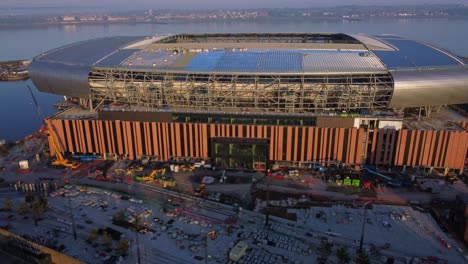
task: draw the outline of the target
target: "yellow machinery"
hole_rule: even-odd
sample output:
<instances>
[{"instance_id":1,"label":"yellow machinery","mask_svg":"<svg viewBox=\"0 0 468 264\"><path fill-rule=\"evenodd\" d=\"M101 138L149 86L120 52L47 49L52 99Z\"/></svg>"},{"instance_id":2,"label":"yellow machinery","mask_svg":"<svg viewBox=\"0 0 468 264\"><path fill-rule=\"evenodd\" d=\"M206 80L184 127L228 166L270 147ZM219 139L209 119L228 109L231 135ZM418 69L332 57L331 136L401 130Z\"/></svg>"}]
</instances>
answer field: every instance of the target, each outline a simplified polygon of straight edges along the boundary
<instances>
[{"instance_id":1,"label":"yellow machinery","mask_svg":"<svg viewBox=\"0 0 468 264\"><path fill-rule=\"evenodd\" d=\"M160 185L164 188L172 188L176 186L176 182L174 179L170 178L168 178L164 177L166 170L165 168L161 168L163 169L153 170L158 173L159 173L159 176L157 180Z\"/></svg>"},{"instance_id":2,"label":"yellow machinery","mask_svg":"<svg viewBox=\"0 0 468 264\"><path fill-rule=\"evenodd\" d=\"M80 165L78 162L69 160L64 158L57 147L57 145L55 141L55 139L52 134L47 128L46 130L49 138L49 142L53 145L53 150L54 148L56 158L51 161L52 166L69 168L74 169L78 168Z\"/></svg>"},{"instance_id":3,"label":"yellow machinery","mask_svg":"<svg viewBox=\"0 0 468 264\"><path fill-rule=\"evenodd\" d=\"M119 173L126 174L126 171L123 169L119 168L114 170L115 173Z\"/></svg>"},{"instance_id":4,"label":"yellow machinery","mask_svg":"<svg viewBox=\"0 0 468 264\"><path fill-rule=\"evenodd\" d=\"M195 166L193 165L181 165L180 168L181 171L189 171L191 172L195 170Z\"/></svg>"},{"instance_id":5,"label":"yellow machinery","mask_svg":"<svg viewBox=\"0 0 468 264\"><path fill-rule=\"evenodd\" d=\"M144 168L141 166L133 166L129 168L129 171L136 172L142 172Z\"/></svg>"},{"instance_id":6,"label":"yellow machinery","mask_svg":"<svg viewBox=\"0 0 468 264\"><path fill-rule=\"evenodd\" d=\"M151 182L154 181L156 175L159 173L161 177L165 174L166 170L165 168L161 169L156 169L152 171L149 175L141 177L137 176L135 179L139 181ZM175 187L175 181L171 179L167 179L161 178L162 179L158 179L159 183L164 186L171 187Z\"/></svg>"},{"instance_id":7,"label":"yellow machinery","mask_svg":"<svg viewBox=\"0 0 468 264\"><path fill-rule=\"evenodd\" d=\"M157 172L157 170L153 170L150 174L146 176L140 177L137 176L136 179L140 181L150 182L154 181L154 178Z\"/></svg>"},{"instance_id":8,"label":"yellow machinery","mask_svg":"<svg viewBox=\"0 0 468 264\"><path fill-rule=\"evenodd\" d=\"M217 235L216 230L213 230L207 233L210 237L212 241L213 240L217 239Z\"/></svg>"},{"instance_id":9,"label":"yellow machinery","mask_svg":"<svg viewBox=\"0 0 468 264\"><path fill-rule=\"evenodd\" d=\"M143 171L143 167L141 166L131 166L133 167L129 167L127 170L119 168L114 170L116 174L117 173L120 173L127 177L133 177L134 173L137 172L141 172ZM135 179L139 180L139 178L143 178L137 176L137 178Z\"/></svg>"},{"instance_id":10,"label":"yellow machinery","mask_svg":"<svg viewBox=\"0 0 468 264\"><path fill-rule=\"evenodd\" d=\"M41 131L47 133L49 141L49 144L52 144L53 150L54 148L56 158L51 161L51 165L57 167L63 167L67 168L74 169L78 168L80 165L80 163L66 159L63 156L60 152L56 143L55 139L52 134L50 129L48 127L43 114L40 108L34 95L31 90L31 89L28 84L28 89L32 97L36 107L36 109L39 115L44 123L43 127L41 127Z\"/></svg>"},{"instance_id":11,"label":"yellow machinery","mask_svg":"<svg viewBox=\"0 0 468 264\"><path fill-rule=\"evenodd\" d=\"M173 179L158 179L159 184L164 188L170 187L172 188L176 186L176 181Z\"/></svg>"}]
</instances>

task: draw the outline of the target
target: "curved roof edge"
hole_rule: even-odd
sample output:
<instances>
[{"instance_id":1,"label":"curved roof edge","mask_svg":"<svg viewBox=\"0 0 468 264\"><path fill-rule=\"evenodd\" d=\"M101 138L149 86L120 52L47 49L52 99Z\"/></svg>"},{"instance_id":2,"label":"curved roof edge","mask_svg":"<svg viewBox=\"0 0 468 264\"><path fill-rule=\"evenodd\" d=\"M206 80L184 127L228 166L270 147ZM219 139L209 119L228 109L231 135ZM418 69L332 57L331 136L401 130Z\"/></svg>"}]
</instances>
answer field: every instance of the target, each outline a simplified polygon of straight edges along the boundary
<instances>
[{"instance_id":1,"label":"curved roof edge","mask_svg":"<svg viewBox=\"0 0 468 264\"><path fill-rule=\"evenodd\" d=\"M361 34L348 34L349 36L354 38L359 41L364 45L370 50L378 50L393 51L397 50L396 48L388 43L377 38L369 35L360 33Z\"/></svg>"},{"instance_id":2,"label":"curved roof edge","mask_svg":"<svg viewBox=\"0 0 468 264\"><path fill-rule=\"evenodd\" d=\"M93 39L64 46L41 54L35 57L31 62L29 66L29 74L31 79L34 84L40 91L50 93L84 98L89 96L90 90L88 79L88 75L95 63L118 51L119 49L142 39L142 37L107 37L103 38Z\"/></svg>"},{"instance_id":3,"label":"curved roof edge","mask_svg":"<svg viewBox=\"0 0 468 264\"><path fill-rule=\"evenodd\" d=\"M400 109L400 108L426 106L454 104L462 104L468 102L468 68L459 68L457 69L425 70L421 71L396 71L390 72L394 80L394 89L392 97L389 103L389 108Z\"/></svg>"}]
</instances>

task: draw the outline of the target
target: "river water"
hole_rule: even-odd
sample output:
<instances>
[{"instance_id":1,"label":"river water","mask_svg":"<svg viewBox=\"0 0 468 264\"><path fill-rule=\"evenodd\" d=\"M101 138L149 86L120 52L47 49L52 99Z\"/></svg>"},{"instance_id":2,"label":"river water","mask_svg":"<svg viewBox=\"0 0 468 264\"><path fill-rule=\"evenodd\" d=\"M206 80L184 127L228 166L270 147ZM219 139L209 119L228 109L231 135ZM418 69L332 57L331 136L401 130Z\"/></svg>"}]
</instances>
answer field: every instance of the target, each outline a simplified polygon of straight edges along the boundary
<instances>
[{"instance_id":1,"label":"river water","mask_svg":"<svg viewBox=\"0 0 468 264\"><path fill-rule=\"evenodd\" d=\"M391 19L352 21L304 21L300 20L249 22L183 22L168 24L124 24L102 25L68 25L46 26L26 26L10 28L0 27L0 61L24 59L29 59L45 51L75 42L99 37L123 35L144 36L165 33L193 33L216 32L331 32L381 34L399 34L434 44L462 56L468 56L468 33L467 35L468 19L441 19ZM32 99L27 89L28 84L32 89L45 115L49 115L55 112L51 104L60 100L60 96L38 92L31 81L5 83L0 81L0 139L17 140L22 138L38 129L42 122L36 110Z\"/></svg>"}]
</instances>

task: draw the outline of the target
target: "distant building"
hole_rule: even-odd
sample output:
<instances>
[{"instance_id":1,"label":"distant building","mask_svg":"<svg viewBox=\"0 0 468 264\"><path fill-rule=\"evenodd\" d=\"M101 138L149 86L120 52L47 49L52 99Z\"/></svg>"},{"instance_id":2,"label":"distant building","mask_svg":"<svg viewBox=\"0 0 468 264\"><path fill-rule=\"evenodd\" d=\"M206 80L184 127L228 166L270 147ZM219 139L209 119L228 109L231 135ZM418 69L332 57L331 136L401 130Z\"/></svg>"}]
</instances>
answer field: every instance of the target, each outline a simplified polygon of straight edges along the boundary
<instances>
[{"instance_id":1,"label":"distant building","mask_svg":"<svg viewBox=\"0 0 468 264\"><path fill-rule=\"evenodd\" d=\"M76 17L72 16L63 16L62 19L62 21L67 22L76 21Z\"/></svg>"}]
</instances>

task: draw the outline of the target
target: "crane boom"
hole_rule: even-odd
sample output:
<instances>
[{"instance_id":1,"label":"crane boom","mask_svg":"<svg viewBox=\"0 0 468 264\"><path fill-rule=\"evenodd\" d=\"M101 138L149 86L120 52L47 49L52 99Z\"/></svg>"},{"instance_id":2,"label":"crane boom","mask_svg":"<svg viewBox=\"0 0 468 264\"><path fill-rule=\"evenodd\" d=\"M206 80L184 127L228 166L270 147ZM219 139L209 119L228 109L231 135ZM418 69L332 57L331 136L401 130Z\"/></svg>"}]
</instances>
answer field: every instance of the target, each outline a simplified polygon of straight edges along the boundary
<instances>
[{"instance_id":1,"label":"crane boom","mask_svg":"<svg viewBox=\"0 0 468 264\"><path fill-rule=\"evenodd\" d=\"M37 111L44 125L47 134L49 139L49 143L52 144L56 157L56 160L52 161L52 165L56 166L60 166L74 169L78 168L80 164L78 162L70 161L64 158L59 149L51 130L48 127L46 122L42 111L29 85L27 85L29 91L33 100Z\"/></svg>"}]
</instances>

